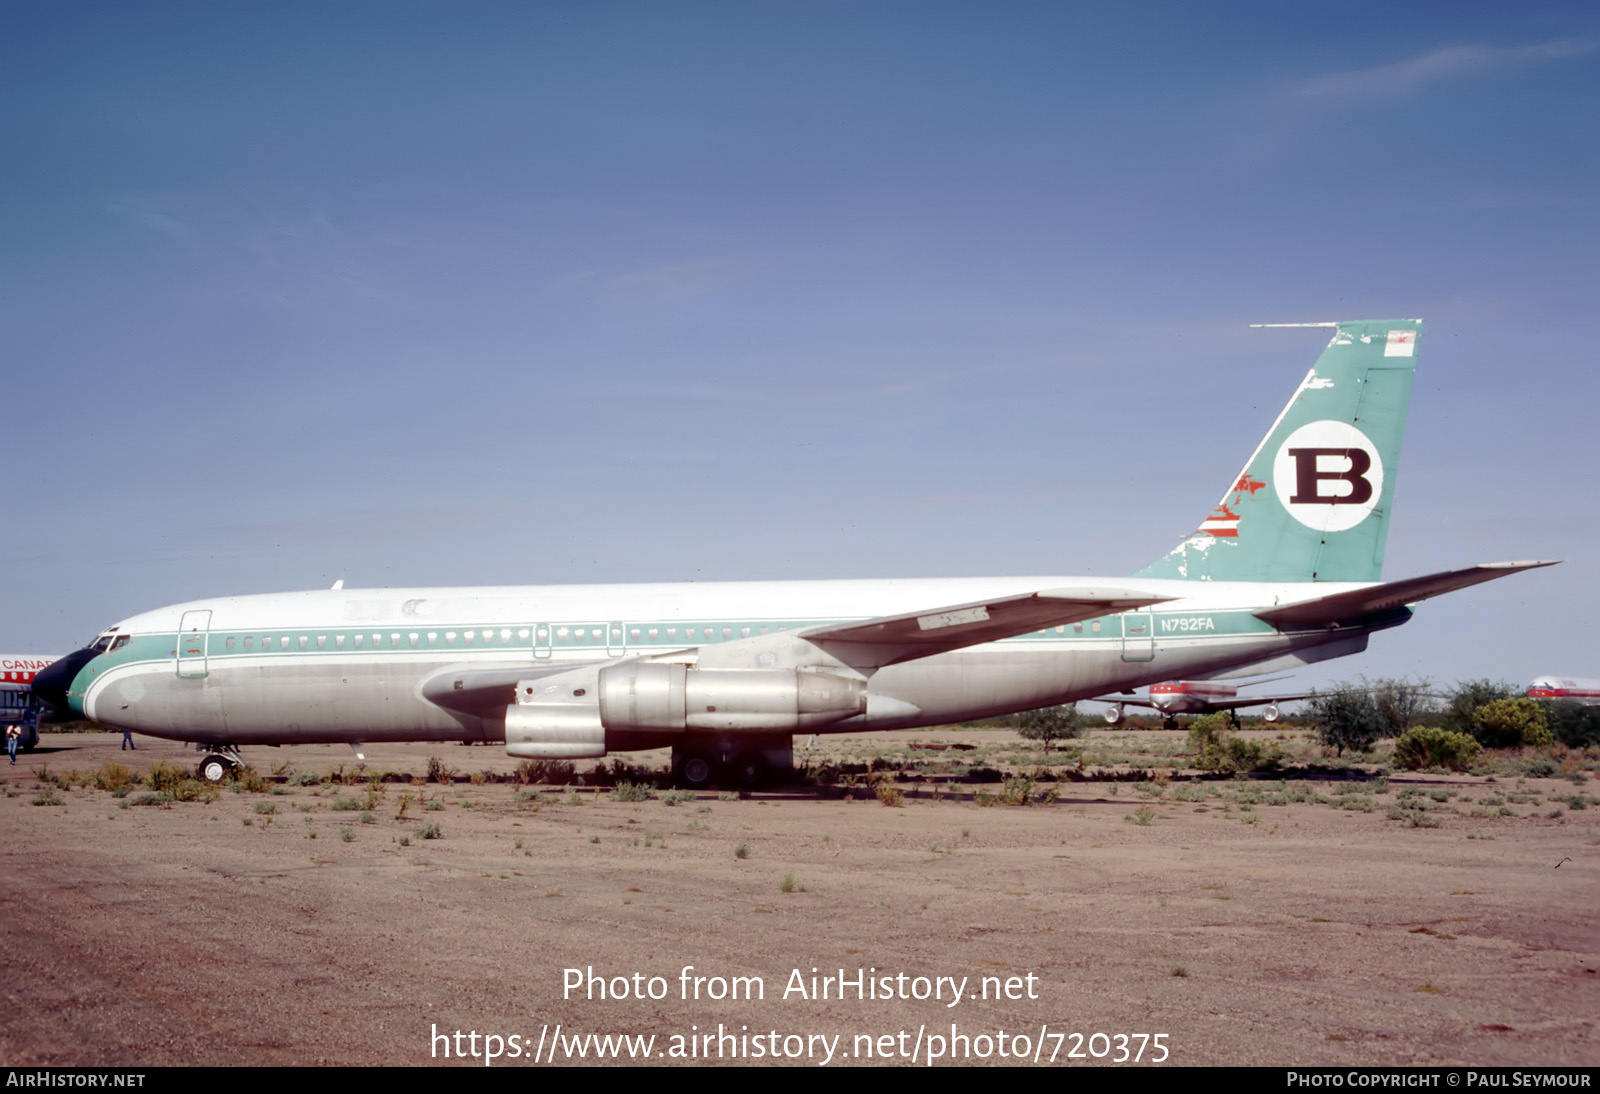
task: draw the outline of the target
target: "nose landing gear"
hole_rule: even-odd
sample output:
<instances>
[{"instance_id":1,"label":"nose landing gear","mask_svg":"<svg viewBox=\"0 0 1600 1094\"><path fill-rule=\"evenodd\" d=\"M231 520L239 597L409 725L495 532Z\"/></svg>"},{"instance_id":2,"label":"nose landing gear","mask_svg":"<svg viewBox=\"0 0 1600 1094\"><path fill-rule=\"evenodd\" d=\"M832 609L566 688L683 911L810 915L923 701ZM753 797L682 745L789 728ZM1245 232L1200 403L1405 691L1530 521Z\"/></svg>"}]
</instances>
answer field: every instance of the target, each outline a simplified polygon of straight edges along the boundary
<instances>
[{"instance_id":1,"label":"nose landing gear","mask_svg":"<svg viewBox=\"0 0 1600 1094\"><path fill-rule=\"evenodd\" d=\"M209 746L204 749L207 753L198 764L196 774L201 780L212 783L221 783L244 767L244 763L234 746Z\"/></svg>"}]
</instances>

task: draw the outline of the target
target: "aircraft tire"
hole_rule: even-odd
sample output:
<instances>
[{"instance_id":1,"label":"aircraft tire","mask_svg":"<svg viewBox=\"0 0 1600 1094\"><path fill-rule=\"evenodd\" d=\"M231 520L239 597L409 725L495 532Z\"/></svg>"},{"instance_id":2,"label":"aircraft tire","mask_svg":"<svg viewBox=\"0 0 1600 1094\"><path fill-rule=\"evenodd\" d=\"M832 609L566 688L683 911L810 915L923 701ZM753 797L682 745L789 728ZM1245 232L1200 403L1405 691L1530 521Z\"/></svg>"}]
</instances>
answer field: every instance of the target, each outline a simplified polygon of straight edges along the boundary
<instances>
[{"instance_id":1,"label":"aircraft tire","mask_svg":"<svg viewBox=\"0 0 1600 1094\"><path fill-rule=\"evenodd\" d=\"M212 783L220 783L226 780L231 773L233 765L226 757L214 754L209 754L200 763L197 770L198 777L204 781Z\"/></svg>"},{"instance_id":2,"label":"aircraft tire","mask_svg":"<svg viewBox=\"0 0 1600 1094\"><path fill-rule=\"evenodd\" d=\"M688 789L705 789L711 785L716 773L714 764L710 757L698 752L685 752L677 762L677 780Z\"/></svg>"},{"instance_id":3,"label":"aircraft tire","mask_svg":"<svg viewBox=\"0 0 1600 1094\"><path fill-rule=\"evenodd\" d=\"M769 772L768 765L760 753L752 751L739 754L727 765L727 778L740 789L753 789L762 785L768 780Z\"/></svg>"}]
</instances>

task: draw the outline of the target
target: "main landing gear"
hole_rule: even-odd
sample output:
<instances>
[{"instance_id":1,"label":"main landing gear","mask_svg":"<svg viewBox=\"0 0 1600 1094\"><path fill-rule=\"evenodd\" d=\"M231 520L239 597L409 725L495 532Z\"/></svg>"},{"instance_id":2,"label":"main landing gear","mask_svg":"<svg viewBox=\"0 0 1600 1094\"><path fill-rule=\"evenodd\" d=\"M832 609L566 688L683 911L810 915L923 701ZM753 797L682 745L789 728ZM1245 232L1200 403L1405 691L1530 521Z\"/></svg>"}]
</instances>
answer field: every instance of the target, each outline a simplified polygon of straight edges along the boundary
<instances>
[{"instance_id":1,"label":"main landing gear","mask_svg":"<svg viewBox=\"0 0 1600 1094\"><path fill-rule=\"evenodd\" d=\"M741 789L752 789L768 784L777 776L792 771L793 761L792 737L785 736L780 740L736 740L690 744L673 748L672 764L675 779L681 786L691 789L702 789L717 785Z\"/></svg>"}]
</instances>

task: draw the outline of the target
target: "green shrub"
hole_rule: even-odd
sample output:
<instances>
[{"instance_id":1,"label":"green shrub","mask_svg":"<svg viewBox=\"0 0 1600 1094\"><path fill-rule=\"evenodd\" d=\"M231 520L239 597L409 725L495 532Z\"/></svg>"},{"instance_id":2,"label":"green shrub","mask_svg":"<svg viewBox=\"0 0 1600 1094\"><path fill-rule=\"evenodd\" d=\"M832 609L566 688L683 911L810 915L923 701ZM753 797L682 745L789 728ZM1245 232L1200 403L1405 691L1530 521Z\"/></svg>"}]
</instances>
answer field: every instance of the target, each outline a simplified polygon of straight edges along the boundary
<instances>
[{"instance_id":1,"label":"green shrub","mask_svg":"<svg viewBox=\"0 0 1600 1094\"><path fill-rule=\"evenodd\" d=\"M628 782L620 782L609 794L611 800L621 802L642 802L651 800L655 795L651 788L643 784Z\"/></svg>"},{"instance_id":2,"label":"green shrub","mask_svg":"<svg viewBox=\"0 0 1600 1094\"><path fill-rule=\"evenodd\" d=\"M1340 756L1346 748L1366 752L1379 739L1399 736L1430 711L1431 698L1427 692L1428 682L1386 678L1370 681L1364 678L1357 682L1341 682L1330 693L1314 695L1309 704L1309 717L1322 744L1334 748Z\"/></svg>"},{"instance_id":3,"label":"green shrub","mask_svg":"<svg viewBox=\"0 0 1600 1094\"><path fill-rule=\"evenodd\" d=\"M1075 703L1060 706L1046 707L1024 712L1016 716L1016 730L1023 739L1040 742L1045 750L1049 751L1053 742L1077 737L1083 732L1080 714Z\"/></svg>"},{"instance_id":4,"label":"green shrub","mask_svg":"<svg viewBox=\"0 0 1600 1094\"><path fill-rule=\"evenodd\" d=\"M99 789L114 792L125 789L136 784L138 780L130 768L113 761L106 761L92 776L92 785Z\"/></svg>"},{"instance_id":5,"label":"green shrub","mask_svg":"<svg viewBox=\"0 0 1600 1094\"><path fill-rule=\"evenodd\" d=\"M901 807L903 803L903 792L893 784L888 782L882 782L876 788L876 799L882 804L888 807Z\"/></svg>"},{"instance_id":6,"label":"green shrub","mask_svg":"<svg viewBox=\"0 0 1600 1094\"><path fill-rule=\"evenodd\" d=\"M1568 701L1543 703L1547 726L1554 739L1571 748L1579 748L1600 745L1600 707L1586 707L1579 703Z\"/></svg>"},{"instance_id":7,"label":"green shrub","mask_svg":"<svg viewBox=\"0 0 1600 1094\"><path fill-rule=\"evenodd\" d=\"M153 791L171 793L174 787L191 777L186 770L166 761L160 761L150 767L144 779L146 786Z\"/></svg>"},{"instance_id":8,"label":"green shrub","mask_svg":"<svg viewBox=\"0 0 1600 1094\"><path fill-rule=\"evenodd\" d=\"M1205 770L1224 772L1251 771L1274 768L1282 756L1276 747L1229 736L1226 732L1232 721L1226 713L1220 712L1191 719L1188 729L1188 740L1196 759L1196 765Z\"/></svg>"},{"instance_id":9,"label":"green shrub","mask_svg":"<svg viewBox=\"0 0 1600 1094\"><path fill-rule=\"evenodd\" d=\"M1554 739L1547 727L1544 710L1537 701L1525 698L1495 699L1478 707L1474 713L1476 739L1486 746L1496 748L1537 747L1553 743Z\"/></svg>"},{"instance_id":10,"label":"green shrub","mask_svg":"<svg viewBox=\"0 0 1600 1094\"><path fill-rule=\"evenodd\" d=\"M1319 741L1325 746L1334 748L1339 756L1347 748L1364 752L1369 750L1378 739L1389 735L1389 724L1370 692L1341 691L1335 693L1314 696L1309 702L1310 714Z\"/></svg>"},{"instance_id":11,"label":"green shrub","mask_svg":"<svg viewBox=\"0 0 1600 1094\"><path fill-rule=\"evenodd\" d=\"M1025 777L1012 777L1005 780L1001 790L1000 799L1005 805L1020 806L1031 805L1035 784L1033 780Z\"/></svg>"},{"instance_id":12,"label":"green shrub","mask_svg":"<svg viewBox=\"0 0 1600 1094\"><path fill-rule=\"evenodd\" d=\"M1440 720L1441 727L1450 731L1478 737L1478 725L1476 715L1478 708L1496 700L1514 698L1521 694L1521 690L1510 683L1492 681L1485 679L1460 682L1444 708Z\"/></svg>"},{"instance_id":13,"label":"green shrub","mask_svg":"<svg viewBox=\"0 0 1600 1094\"><path fill-rule=\"evenodd\" d=\"M1482 748L1477 741L1467 734L1431 727L1413 727L1396 740L1394 752L1395 763L1412 770L1429 767L1449 767L1464 769L1476 761Z\"/></svg>"}]
</instances>

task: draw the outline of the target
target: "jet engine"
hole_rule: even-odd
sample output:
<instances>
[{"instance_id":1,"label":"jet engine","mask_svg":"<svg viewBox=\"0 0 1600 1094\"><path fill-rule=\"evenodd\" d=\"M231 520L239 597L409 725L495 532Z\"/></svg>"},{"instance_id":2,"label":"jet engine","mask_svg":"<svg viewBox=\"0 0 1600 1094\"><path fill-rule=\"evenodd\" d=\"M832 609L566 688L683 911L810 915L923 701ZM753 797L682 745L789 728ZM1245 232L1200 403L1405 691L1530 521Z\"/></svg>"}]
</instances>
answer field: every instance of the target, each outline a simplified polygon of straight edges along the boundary
<instances>
[{"instance_id":1,"label":"jet engine","mask_svg":"<svg viewBox=\"0 0 1600 1094\"><path fill-rule=\"evenodd\" d=\"M606 755L606 731L663 732L728 731L796 732L816 728L862 714L867 710L867 680L809 666L792 669L702 669L679 663L630 662L600 669L594 695L557 677L518 683L518 703L506 709L506 746L510 755L538 758L598 758Z\"/></svg>"}]
</instances>

